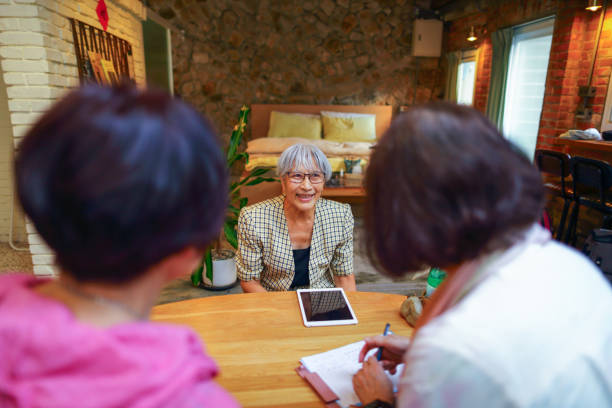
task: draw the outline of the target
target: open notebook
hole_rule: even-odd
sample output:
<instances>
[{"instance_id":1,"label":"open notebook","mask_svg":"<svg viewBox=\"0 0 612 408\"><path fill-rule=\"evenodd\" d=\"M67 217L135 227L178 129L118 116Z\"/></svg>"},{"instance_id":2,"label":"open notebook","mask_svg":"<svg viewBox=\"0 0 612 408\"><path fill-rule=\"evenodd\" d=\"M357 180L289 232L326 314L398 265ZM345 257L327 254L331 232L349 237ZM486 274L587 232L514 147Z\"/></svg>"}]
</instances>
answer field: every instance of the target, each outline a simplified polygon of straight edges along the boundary
<instances>
[{"instance_id":1,"label":"open notebook","mask_svg":"<svg viewBox=\"0 0 612 408\"><path fill-rule=\"evenodd\" d=\"M339 398L338 404L343 407L348 407L354 404L358 404L359 400L354 392L352 382L352 378L357 371L361 368L362 364L358 362L359 353L363 346L365 341L360 341L321 353L303 357L300 361L307 370L318 374L328 387L332 389ZM387 374L392 381L395 389L397 389L397 385L403 368L403 364L399 366L395 375ZM369 352L367 357L376 353L377 348Z\"/></svg>"}]
</instances>

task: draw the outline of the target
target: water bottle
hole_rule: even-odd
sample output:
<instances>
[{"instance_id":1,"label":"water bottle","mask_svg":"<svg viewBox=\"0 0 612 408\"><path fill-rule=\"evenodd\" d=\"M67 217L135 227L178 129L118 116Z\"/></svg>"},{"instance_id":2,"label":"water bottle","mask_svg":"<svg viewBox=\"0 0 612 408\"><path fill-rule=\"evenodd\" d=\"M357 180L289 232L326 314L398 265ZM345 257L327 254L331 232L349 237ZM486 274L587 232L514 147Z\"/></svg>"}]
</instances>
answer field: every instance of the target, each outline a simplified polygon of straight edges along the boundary
<instances>
[{"instance_id":1,"label":"water bottle","mask_svg":"<svg viewBox=\"0 0 612 408\"><path fill-rule=\"evenodd\" d=\"M433 266L430 270L427 281L426 293L426 297L430 297L435 290L442 282L446 276L446 272Z\"/></svg>"}]
</instances>

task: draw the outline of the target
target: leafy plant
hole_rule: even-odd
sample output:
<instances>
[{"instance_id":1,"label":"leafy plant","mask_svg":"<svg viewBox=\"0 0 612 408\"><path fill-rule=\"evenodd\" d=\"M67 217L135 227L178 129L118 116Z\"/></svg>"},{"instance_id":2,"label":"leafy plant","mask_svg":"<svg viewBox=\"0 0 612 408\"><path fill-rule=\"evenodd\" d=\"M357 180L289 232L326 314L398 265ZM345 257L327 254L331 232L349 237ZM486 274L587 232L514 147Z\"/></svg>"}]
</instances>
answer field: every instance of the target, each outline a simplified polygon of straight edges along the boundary
<instances>
[{"instance_id":1,"label":"leafy plant","mask_svg":"<svg viewBox=\"0 0 612 408\"><path fill-rule=\"evenodd\" d=\"M263 182L278 181L274 178L263 177L264 174L268 172L269 168L257 168L244 177L230 184L229 189L229 204L227 209L225 221L223 225L222 234L230 245L236 250L238 246L238 241L236 228L240 211L248 202L248 197L241 197L241 188L244 186L251 186L259 184ZM250 110L245 104L240 109L238 124L234 126L227 150L226 155L227 166L229 171L236 162L244 160L245 165L249 160L249 155L245 152L238 152L238 149L242 142L247 123ZM221 235L216 243L212 245L206 250L201 265L191 274L191 281L194 286L198 286L203 279L204 269L206 272L206 276L211 282L213 278L213 273L212 252L220 248Z\"/></svg>"}]
</instances>

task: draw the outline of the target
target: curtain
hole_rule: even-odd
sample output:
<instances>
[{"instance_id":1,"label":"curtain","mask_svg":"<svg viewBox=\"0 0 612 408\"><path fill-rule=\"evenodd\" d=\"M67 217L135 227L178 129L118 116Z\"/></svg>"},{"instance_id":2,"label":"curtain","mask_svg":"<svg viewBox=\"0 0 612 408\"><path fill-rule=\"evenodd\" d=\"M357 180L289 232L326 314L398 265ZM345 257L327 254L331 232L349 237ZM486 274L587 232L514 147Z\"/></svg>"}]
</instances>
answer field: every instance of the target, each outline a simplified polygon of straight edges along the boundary
<instances>
[{"instance_id":1,"label":"curtain","mask_svg":"<svg viewBox=\"0 0 612 408\"><path fill-rule=\"evenodd\" d=\"M446 54L447 60L447 75L445 93L445 100L453 102L457 102L457 77L458 65L461 58L461 51L456 51L454 52L450 52Z\"/></svg>"},{"instance_id":2,"label":"curtain","mask_svg":"<svg viewBox=\"0 0 612 408\"><path fill-rule=\"evenodd\" d=\"M503 122L504 104L509 64L509 58L512 45L513 28L509 27L492 33L492 60L490 85L486 109L486 115L501 131L503 127Z\"/></svg>"}]
</instances>

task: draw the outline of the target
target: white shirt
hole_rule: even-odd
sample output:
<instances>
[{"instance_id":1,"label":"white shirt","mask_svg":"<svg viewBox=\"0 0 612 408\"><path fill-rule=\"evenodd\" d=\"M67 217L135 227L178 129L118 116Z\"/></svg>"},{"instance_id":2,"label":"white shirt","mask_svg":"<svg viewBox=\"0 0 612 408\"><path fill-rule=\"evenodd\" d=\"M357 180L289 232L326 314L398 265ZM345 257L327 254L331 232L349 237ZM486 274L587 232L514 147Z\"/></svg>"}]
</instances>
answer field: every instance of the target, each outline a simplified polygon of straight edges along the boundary
<instances>
[{"instance_id":1,"label":"white shirt","mask_svg":"<svg viewBox=\"0 0 612 408\"><path fill-rule=\"evenodd\" d=\"M586 407L612 407L612 289L600 271L582 254L551 239L549 234L539 226L533 226L523 241L498 256L483 262L486 278L457 304L421 329L405 357L406 367L399 387L398 407Z\"/></svg>"}]
</instances>

